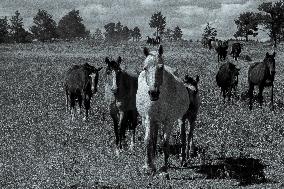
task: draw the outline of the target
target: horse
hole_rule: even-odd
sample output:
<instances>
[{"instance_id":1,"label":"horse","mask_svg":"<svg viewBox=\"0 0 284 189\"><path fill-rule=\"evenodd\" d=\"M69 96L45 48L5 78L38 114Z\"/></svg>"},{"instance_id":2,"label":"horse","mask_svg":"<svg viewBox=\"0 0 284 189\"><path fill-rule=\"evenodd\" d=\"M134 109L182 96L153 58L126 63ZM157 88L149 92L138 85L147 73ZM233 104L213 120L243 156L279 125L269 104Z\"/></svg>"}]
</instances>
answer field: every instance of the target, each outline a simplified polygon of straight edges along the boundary
<instances>
[{"instance_id":1,"label":"horse","mask_svg":"<svg viewBox=\"0 0 284 189\"><path fill-rule=\"evenodd\" d=\"M219 45L218 46L216 49L218 57L218 62L221 60L225 60L227 55L228 45L228 41L224 41L226 42L223 42Z\"/></svg>"},{"instance_id":2,"label":"horse","mask_svg":"<svg viewBox=\"0 0 284 189\"><path fill-rule=\"evenodd\" d=\"M121 57L118 57L117 61L113 60L111 61L106 56L105 61L107 65L106 70L105 100L107 102L112 120L113 120L114 129L116 141L116 153L118 156L122 147L122 141L124 143L126 130L132 130L132 133L130 149L133 150L135 139L135 131L138 124L138 113L136 107L136 95L138 84L138 76L134 74L124 71L120 68L120 64L122 60Z\"/></svg>"},{"instance_id":3,"label":"horse","mask_svg":"<svg viewBox=\"0 0 284 189\"><path fill-rule=\"evenodd\" d=\"M144 47L144 53L146 57L144 61L143 71L139 74L138 81L138 88L136 96L136 104L138 112L142 119L142 123L146 130L145 135L145 148L146 146L145 164L143 167L147 173L156 173L156 168L153 162L157 146L157 138L159 131L162 133L163 143L164 164L160 169L161 172L167 172L168 167L169 149L169 139L173 129L174 122L179 119L179 125L181 129L184 119L183 118L188 112L190 104L190 100L189 93L183 81L177 75L174 69L164 64L163 52L163 48L161 45L157 51L149 52L148 48Z\"/></svg>"},{"instance_id":4,"label":"horse","mask_svg":"<svg viewBox=\"0 0 284 189\"><path fill-rule=\"evenodd\" d=\"M232 49L230 54L232 55L235 60L237 60L237 59L239 56L241 52L242 48L242 44L240 43L233 43L232 45Z\"/></svg>"},{"instance_id":5,"label":"horse","mask_svg":"<svg viewBox=\"0 0 284 189\"><path fill-rule=\"evenodd\" d=\"M237 67L233 64L229 62L224 64L220 67L216 76L216 80L217 84L221 89L221 91L223 95L224 100L224 102L226 97L228 97L229 102L230 100L232 89L234 89L236 93L236 89L238 82L238 77L240 69L236 68Z\"/></svg>"},{"instance_id":6,"label":"horse","mask_svg":"<svg viewBox=\"0 0 284 189\"><path fill-rule=\"evenodd\" d=\"M248 74L249 92L248 90L249 98L249 109L252 110L253 102L253 96L254 86L257 85L259 89L258 98L260 104L261 106L263 102L263 98L262 94L264 87L271 87L271 107L273 111L273 91L275 75L275 57L276 53L275 52L271 55L267 52L265 57L263 61L261 62L256 62L249 67Z\"/></svg>"},{"instance_id":7,"label":"horse","mask_svg":"<svg viewBox=\"0 0 284 189\"><path fill-rule=\"evenodd\" d=\"M66 107L68 112L69 110L69 105L70 103L71 113L71 120L74 121L75 113L75 106L77 100L78 102L81 114L82 101L83 102L84 102L85 111L85 115L83 119L85 121L89 120L88 119L88 111L90 108L90 104L91 98L97 91L97 87L99 75L99 71L103 68L101 67L97 69L93 66L92 66L87 63L86 63L82 65L75 65L70 68L67 72L66 74L64 86L66 95Z\"/></svg>"},{"instance_id":8,"label":"horse","mask_svg":"<svg viewBox=\"0 0 284 189\"><path fill-rule=\"evenodd\" d=\"M160 44L161 40L162 39L158 36L155 38L150 38L148 35L147 38L147 44L153 45L154 46Z\"/></svg>"},{"instance_id":9,"label":"horse","mask_svg":"<svg viewBox=\"0 0 284 189\"><path fill-rule=\"evenodd\" d=\"M181 153L181 166L186 166L187 164L186 160L188 160L193 153L194 146L193 143L193 132L195 127L195 123L199 109L200 105L200 99L198 86L199 80L199 76L197 75L195 79L187 75L186 75L183 81L185 85L189 95L189 104L187 112L182 116L182 119L179 119L180 131L181 142L182 146ZM188 121L190 126L189 132L186 135L186 130L185 125L186 121Z\"/></svg>"}]
</instances>

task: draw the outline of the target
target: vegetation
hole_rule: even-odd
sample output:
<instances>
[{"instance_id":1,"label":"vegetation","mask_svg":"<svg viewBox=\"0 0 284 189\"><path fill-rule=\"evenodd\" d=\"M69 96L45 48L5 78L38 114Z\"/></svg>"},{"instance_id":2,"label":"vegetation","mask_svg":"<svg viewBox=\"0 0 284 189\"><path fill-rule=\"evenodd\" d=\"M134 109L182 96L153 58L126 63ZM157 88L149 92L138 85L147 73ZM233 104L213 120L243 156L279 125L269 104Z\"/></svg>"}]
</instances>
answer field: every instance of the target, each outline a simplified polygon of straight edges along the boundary
<instances>
[{"instance_id":1,"label":"vegetation","mask_svg":"<svg viewBox=\"0 0 284 189\"><path fill-rule=\"evenodd\" d=\"M59 37L63 39L67 39L84 38L88 36L89 36L89 31L87 31L85 26L82 22L83 20L79 14L79 10L72 9L74 10L71 11L61 18L62 19L58 22L58 26L57 29Z\"/></svg>"},{"instance_id":2,"label":"vegetation","mask_svg":"<svg viewBox=\"0 0 284 189\"><path fill-rule=\"evenodd\" d=\"M163 16L161 12L156 12L158 13L154 13L151 17L149 24L151 28L155 28L156 30L156 36L158 36L163 33L166 25L166 17Z\"/></svg>"},{"instance_id":3,"label":"vegetation","mask_svg":"<svg viewBox=\"0 0 284 189\"><path fill-rule=\"evenodd\" d=\"M210 39L214 39L217 35L217 30L208 23L207 24L202 35L204 37L202 38Z\"/></svg>"},{"instance_id":4,"label":"vegetation","mask_svg":"<svg viewBox=\"0 0 284 189\"><path fill-rule=\"evenodd\" d=\"M248 41L248 36L251 35L254 37L258 35L257 30L258 32L258 27L260 20L260 14L258 14L251 12L247 12L240 14L240 16L235 20L235 24L236 24L238 29L236 33L233 35L237 38L238 37L245 37L246 41Z\"/></svg>"},{"instance_id":5,"label":"vegetation","mask_svg":"<svg viewBox=\"0 0 284 189\"><path fill-rule=\"evenodd\" d=\"M53 20L52 15L51 15L44 10L41 10L39 9L37 14L36 15L33 19L34 24L30 29L34 36L39 40L43 42L50 41L54 40L53 39L58 37L56 29L56 22Z\"/></svg>"},{"instance_id":6,"label":"vegetation","mask_svg":"<svg viewBox=\"0 0 284 189\"><path fill-rule=\"evenodd\" d=\"M277 45L277 41L279 41L283 35L284 19L284 3L283 1L279 1L274 3L270 2L265 2L261 4L258 8L263 14L262 19L262 23L269 32L269 35L274 42L274 46L276 47Z\"/></svg>"},{"instance_id":7,"label":"vegetation","mask_svg":"<svg viewBox=\"0 0 284 189\"><path fill-rule=\"evenodd\" d=\"M88 63L97 66L104 66L104 57L115 57L122 56L123 60L121 66L131 72L137 73L141 71L144 58L142 50L146 42L139 42L127 45L123 48L106 44L98 46L91 46L83 41L73 43L62 41L46 44L41 43L29 44L10 44L0 45L1 54L0 59L2 66L1 71L6 79L2 83L0 96L1 104L0 108L1 114L0 151L4 152L0 164L2 170L0 184L1 188L137 188L237 188L240 180L227 178L221 179L209 178L197 172L202 159L195 157L190 163L191 168L180 169L179 158L175 155L171 155L169 159L170 166L169 173L170 180L166 180L156 175L154 177L143 174L142 167L144 163L144 141L145 129L139 124L137 128L137 134L136 147L133 153L125 149L119 158L115 156L114 133L111 120L104 102L104 72L99 76L98 93L93 97L89 123L84 123L80 114L73 123L69 121L70 116L65 110L65 96L62 83L64 75L71 65ZM200 75L199 88L202 102L200 112L197 119L194 141L198 148L204 150L204 160L207 165L213 164L218 157L248 157L260 160L267 165L264 171L266 182L249 184L241 187L254 189L259 188L283 188L284 172L284 153L283 148L284 132L283 128L284 114L283 92L284 94L283 59L284 48L277 49L277 66L275 86L275 111L271 112L269 104L269 90L265 90L263 107L255 106L253 110L249 111L247 100L233 100L224 104L219 89L216 85L215 78L218 69L217 58L215 52L202 48L200 43L193 42L182 46L180 42L164 43L165 64L176 68L178 73L182 78L186 73L191 76ZM250 64L244 60L245 55L249 55L254 60L260 60L264 58L266 52L272 50L267 44L252 42L247 43L237 64L240 69L238 96L247 90L247 71ZM174 135L170 140L172 145L176 144L179 130L174 124ZM156 162L160 165L163 161L162 154L157 154Z\"/></svg>"}]
</instances>

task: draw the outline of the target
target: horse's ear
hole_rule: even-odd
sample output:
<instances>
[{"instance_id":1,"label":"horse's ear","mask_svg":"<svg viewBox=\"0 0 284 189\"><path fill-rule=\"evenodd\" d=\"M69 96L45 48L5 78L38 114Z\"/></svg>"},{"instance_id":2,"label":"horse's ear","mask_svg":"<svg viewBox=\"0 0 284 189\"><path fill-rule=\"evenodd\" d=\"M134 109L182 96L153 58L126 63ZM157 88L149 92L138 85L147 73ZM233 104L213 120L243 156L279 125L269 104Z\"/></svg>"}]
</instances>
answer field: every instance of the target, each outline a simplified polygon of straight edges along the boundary
<instances>
[{"instance_id":1,"label":"horse's ear","mask_svg":"<svg viewBox=\"0 0 284 189\"><path fill-rule=\"evenodd\" d=\"M195 81L196 79L197 84L200 80L199 75L197 75Z\"/></svg>"},{"instance_id":2,"label":"horse's ear","mask_svg":"<svg viewBox=\"0 0 284 189\"><path fill-rule=\"evenodd\" d=\"M266 57L270 56L269 55L268 51L266 54Z\"/></svg>"},{"instance_id":3,"label":"horse's ear","mask_svg":"<svg viewBox=\"0 0 284 189\"><path fill-rule=\"evenodd\" d=\"M144 46L144 50L143 51L146 57L149 55L149 49L145 47Z\"/></svg>"},{"instance_id":4,"label":"horse's ear","mask_svg":"<svg viewBox=\"0 0 284 189\"><path fill-rule=\"evenodd\" d=\"M95 70L99 72L99 71L104 67L101 67L99 68Z\"/></svg>"},{"instance_id":5,"label":"horse's ear","mask_svg":"<svg viewBox=\"0 0 284 189\"><path fill-rule=\"evenodd\" d=\"M106 56L105 61L108 65L110 62L109 58L107 57Z\"/></svg>"},{"instance_id":6,"label":"horse's ear","mask_svg":"<svg viewBox=\"0 0 284 189\"><path fill-rule=\"evenodd\" d=\"M273 57L275 57L276 53L274 50Z\"/></svg>"},{"instance_id":7,"label":"horse's ear","mask_svg":"<svg viewBox=\"0 0 284 189\"><path fill-rule=\"evenodd\" d=\"M163 46L161 44L158 51L159 55L162 55L163 53Z\"/></svg>"},{"instance_id":8,"label":"horse's ear","mask_svg":"<svg viewBox=\"0 0 284 189\"><path fill-rule=\"evenodd\" d=\"M119 65L122 61L122 58L119 56L117 60L117 62Z\"/></svg>"}]
</instances>

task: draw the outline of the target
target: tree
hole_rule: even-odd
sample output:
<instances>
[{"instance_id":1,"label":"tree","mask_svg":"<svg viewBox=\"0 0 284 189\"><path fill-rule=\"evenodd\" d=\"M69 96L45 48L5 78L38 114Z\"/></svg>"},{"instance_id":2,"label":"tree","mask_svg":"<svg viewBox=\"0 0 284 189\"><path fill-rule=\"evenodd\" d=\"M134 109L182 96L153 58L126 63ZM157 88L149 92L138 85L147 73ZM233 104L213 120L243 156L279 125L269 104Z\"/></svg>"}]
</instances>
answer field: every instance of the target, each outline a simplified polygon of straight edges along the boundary
<instances>
[{"instance_id":1,"label":"tree","mask_svg":"<svg viewBox=\"0 0 284 189\"><path fill-rule=\"evenodd\" d=\"M51 15L47 13L47 11L39 9L37 14L33 19L34 24L36 24L31 27L31 31L36 38L43 42L48 41L52 41L53 38L57 38L58 37L56 29L56 23L53 19Z\"/></svg>"},{"instance_id":2,"label":"tree","mask_svg":"<svg viewBox=\"0 0 284 189\"><path fill-rule=\"evenodd\" d=\"M116 22L115 29L115 37L117 42L120 42L122 38L122 34L123 26L121 23L122 22L118 22L117 24Z\"/></svg>"},{"instance_id":3,"label":"tree","mask_svg":"<svg viewBox=\"0 0 284 189\"><path fill-rule=\"evenodd\" d=\"M134 41L138 41L142 38L141 37L140 29L136 26L132 31L131 33L133 40Z\"/></svg>"},{"instance_id":4,"label":"tree","mask_svg":"<svg viewBox=\"0 0 284 189\"><path fill-rule=\"evenodd\" d=\"M167 28L165 32L163 34L166 39L170 41L172 41L173 37L173 31L171 29Z\"/></svg>"},{"instance_id":5,"label":"tree","mask_svg":"<svg viewBox=\"0 0 284 189\"><path fill-rule=\"evenodd\" d=\"M103 42L103 36L102 31L98 28L97 28L94 35L94 38L97 43L99 43Z\"/></svg>"},{"instance_id":6,"label":"tree","mask_svg":"<svg viewBox=\"0 0 284 189\"><path fill-rule=\"evenodd\" d=\"M166 17L162 17L164 16L160 13L162 12L158 12L154 14L151 17L151 19L149 24L151 28L156 28L156 36L159 36L159 33L162 34L165 28L166 24Z\"/></svg>"},{"instance_id":7,"label":"tree","mask_svg":"<svg viewBox=\"0 0 284 189\"><path fill-rule=\"evenodd\" d=\"M8 32L9 26L8 21L6 15L4 18L0 18L0 43L5 43L9 41L9 30Z\"/></svg>"},{"instance_id":8,"label":"tree","mask_svg":"<svg viewBox=\"0 0 284 189\"><path fill-rule=\"evenodd\" d=\"M212 28L208 22L204 30L204 33L202 34L203 38L210 39L212 39L216 37L217 35L217 31L213 26Z\"/></svg>"},{"instance_id":9,"label":"tree","mask_svg":"<svg viewBox=\"0 0 284 189\"><path fill-rule=\"evenodd\" d=\"M269 35L274 42L274 47L276 47L277 43L277 39L279 39L281 35L281 31L284 25L284 3L283 1L279 1L274 3L271 2L263 3L259 5L258 10L262 11L263 12L262 16L262 20L261 24L265 26L265 28L269 30Z\"/></svg>"},{"instance_id":10,"label":"tree","mask_svg":"<svg viewBox=\"0 0 284 189\"><path fill-rule=\"evenodd\" d=\"M247 12L240 14L240 16L235 20L235 24L236 24L238 29L236 33L235 32L235 37L245 37L247 42L248 40L248 36L250 35L257 36L258 27L259 21L259 14L251 12Z\"/></svg>"},{"instance_id":11,"label":"tree","mask_svg":"<svg viewBox=\"0 0 284 189\"><path fill-rule=\"evenodd\" d=\"M19 11L16 11L14 16L10 19L11 24L10 27L10 33L13 40L14 41L17 43L19 43L26 42L25 38L26 40L27 33L23 27L23 19L20 15Z\"/></svg>"},{"instance_id":12,"label":"tree","mask_svg":"<svg viewBox=\"0 0 284 189\"><path fill-rule=\"evenodd\" d=\"M58 33L60 38L65 39L73 39L78 37L80 38L84 38L88 36L89 34L89 33L86 29L85 25L82 22L83 20L80 15L79 10L72 9L74 10L71 11L61 18L61 19L58 23Z\"/></svg>"},{"instance_id":13,"label":"tree","mask_svg":"<svg viewBox=\"0 0 284 189\"><path fill-rule=\"evenodd\" d=\"M116 33L115 28L116 24L114 23L109 23L104 26L106 32L105 33L105 40L108 42L114 42L116 38L115 35L116 37Z\"/></svg>"},{"instance_id":14,"label":"tree","mask_svg":"<svg viewBox=\"0 0 284 189\"><path fill-rule=\"evenodd\" d=\"M179 26L176 26L173 32L173 39L176 40L181 40L183 34L181 28L180 30Z\"/></svg>"}]
</instances>

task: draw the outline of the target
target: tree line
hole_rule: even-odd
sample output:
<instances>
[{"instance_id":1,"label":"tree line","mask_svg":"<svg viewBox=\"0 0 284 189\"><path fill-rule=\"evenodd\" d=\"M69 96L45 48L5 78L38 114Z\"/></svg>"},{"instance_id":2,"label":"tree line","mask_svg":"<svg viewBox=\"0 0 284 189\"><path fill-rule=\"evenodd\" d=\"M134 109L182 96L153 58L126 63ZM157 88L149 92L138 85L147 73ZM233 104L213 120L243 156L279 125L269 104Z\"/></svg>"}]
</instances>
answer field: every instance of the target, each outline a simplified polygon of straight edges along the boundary
<instances>
[{"instance_id":1,"label":"tree line","mask_svg":"<svg viewBox=\"0 0 284 189\"><path fill-rule=\"evenodd\" d=\"M52 41L55 39L73 39L79 37L85 37L89 36L90 32L86 28L82 22L83 20L79 14L79 10L72 10L62 17L58 23L55 22L51 14L44 10L39 9L37 13L33 19L33 24L28 30L24 29L23 19L17 10L14 15L8 20L7 16L0 18L0 43L7 43L11 42L22 43L30 42L35 39L44 42L48 41Z\"/></svg>"},{"instance_id":2,"label":"tree line","mask_svg":"<svg viewBox=\"0 0 284 189\"><path fill-rule=\"evenodd\" d=\"M78 10L73 9L60 19L57 24L51 15L45 10L39 9L33 20L33 24L27 31L24 27L23 20L18 10L9 20L7 16L0 18L0 43L12 43L10 42L23 43L31 42L34 40L38 40L44 42L53 41L57 39L72 40L78 38L92 37L98 42L106 42L119 43L131 40L136 42L141 40L142 36L140 28L137 26L131 29L127 26L122 24L120 21L116 23L112 22L105 25L104 28L105 32L98 28L96 30L92 36L89 30L87 30L80 15ZM159 36L170 41L175 40L181 40L183 35L180 27L176 26L174 29L166 28L166 17L164 17L160 11L152 15L150 19L149 26L156 30L154 36Z\"/></svg>"},{"instance_id":3,"label":"tree line","mask_svg":"<svg viewBox=\"0 0 284 189\"><path fill-rule=\"evenodd\" d=\"M279 1L277 2L265 2L259 5L258 10L260 12L252 12L248 11L240 14L238 18L234 21L237 27L237 31L233 35L236 39L240 37L248 41L249 36L257 37L261 25L267 31L270 38L276 48L277 43L284 40L284 1ZM207 39L212 39L214 40L217 35L217 30L208 23L207 23L202 36Z\"/></svg>"}]
</instances>

